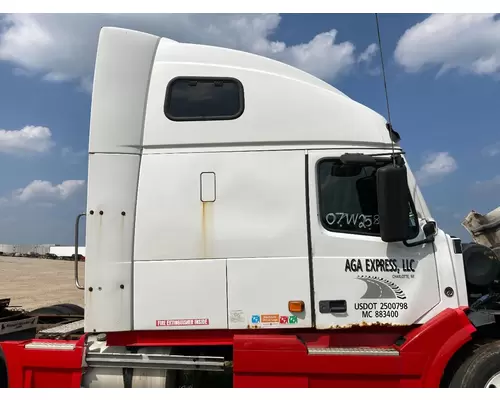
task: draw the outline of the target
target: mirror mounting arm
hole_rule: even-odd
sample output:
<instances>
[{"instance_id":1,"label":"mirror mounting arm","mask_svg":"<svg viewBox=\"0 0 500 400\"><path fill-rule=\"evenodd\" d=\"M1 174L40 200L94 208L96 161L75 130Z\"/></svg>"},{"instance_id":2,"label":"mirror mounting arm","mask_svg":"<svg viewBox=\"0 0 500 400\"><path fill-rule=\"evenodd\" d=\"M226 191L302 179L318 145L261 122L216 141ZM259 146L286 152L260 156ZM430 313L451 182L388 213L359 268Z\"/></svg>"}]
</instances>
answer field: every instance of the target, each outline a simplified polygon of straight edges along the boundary
<instances>
[{"instance_id":1,"label":"mirror mounting arm","mask_svg":"<svg viewBox=\"0 0 500 400\"><path fill-rule=\"evenodd\" d=\"M433 243L435 239L435 237L433 236L424 239L420 241L410 243L405 240L404 239L403 244L407 247L414 247L429 243Z\"/></svg>"},{"instance_id":2,"label":"mirror mounting arm","mask_svg":"<svg viewBox=\"0 0 500 400\"><path fill-rule=\"evenodd\" d=\"M414 247L429 243L433 243L435 240L436 233L437 233L435 221L431 220L432 221L428 221L423 227L423 230L425 234L426 238L422 240L415 242L409 243L405 240L404 239L403 244L407 247Z\"/></svg>"}]
</instances>

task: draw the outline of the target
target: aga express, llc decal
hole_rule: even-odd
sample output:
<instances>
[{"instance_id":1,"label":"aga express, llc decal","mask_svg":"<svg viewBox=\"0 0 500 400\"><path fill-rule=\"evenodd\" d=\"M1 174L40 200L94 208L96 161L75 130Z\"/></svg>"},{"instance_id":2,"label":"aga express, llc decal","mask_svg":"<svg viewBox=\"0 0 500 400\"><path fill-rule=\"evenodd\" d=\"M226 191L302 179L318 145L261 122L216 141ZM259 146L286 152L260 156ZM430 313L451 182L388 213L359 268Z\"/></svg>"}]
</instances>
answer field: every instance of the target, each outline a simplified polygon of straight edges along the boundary
<instances>
[{"instance_id":1,"label":"aga express, llc decal","mask_svg":"<svg viewBox=\"0 0 500 400\"><path fill-rule=\"evenodd\" d=\"M350 273L356 273L356 279L364 282L366 286L365 291L361 297L359 302L354 303L354 310L361 312L361 319L365 320L376 319L395 319L400 317L409 306L407 300L407 295L401 287L394 281L401 280L411 280L415 278L416 268L417 264L416 260L412 259L367 258L365 259L346 259L345 266L345 272Z\"/></svg>"}]
</instances>

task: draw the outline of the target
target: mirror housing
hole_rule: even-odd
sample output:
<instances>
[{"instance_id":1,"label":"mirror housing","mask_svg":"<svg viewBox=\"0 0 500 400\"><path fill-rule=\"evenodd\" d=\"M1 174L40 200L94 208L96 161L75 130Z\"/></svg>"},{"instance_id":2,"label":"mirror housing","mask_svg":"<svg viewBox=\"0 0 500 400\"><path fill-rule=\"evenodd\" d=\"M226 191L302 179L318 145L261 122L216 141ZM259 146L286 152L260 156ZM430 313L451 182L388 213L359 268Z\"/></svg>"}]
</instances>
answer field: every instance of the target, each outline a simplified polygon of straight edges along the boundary
<instances>
[{"instance_id":1,"label":"mirror housing","mask_svg":"<svg viewBox=\"0 0 500 400\"><path fill-rule=\"evenodd\" d=\"M407 179L407 168L403 165L394 165L392 163L378 169L376 178L377 180L377 193L380 233L381 237L384 242L393 242L404 241L408 239L410 218L409 191Z\"/></svg>"},{"instance_id":2,"label":"mirror housing","mask_svg":"<svg viewBox=\"0 0 500 400\"><path fill-rule=\"evenodd\" d=\"M361 164L365 165L369 165L373 166L376 165L376 161L374 157L372 155L368 155L361 153L345 153L340 157L340 161L345 165L353 165L351 164L357 165Z\"/></svg>"}]
</instances>

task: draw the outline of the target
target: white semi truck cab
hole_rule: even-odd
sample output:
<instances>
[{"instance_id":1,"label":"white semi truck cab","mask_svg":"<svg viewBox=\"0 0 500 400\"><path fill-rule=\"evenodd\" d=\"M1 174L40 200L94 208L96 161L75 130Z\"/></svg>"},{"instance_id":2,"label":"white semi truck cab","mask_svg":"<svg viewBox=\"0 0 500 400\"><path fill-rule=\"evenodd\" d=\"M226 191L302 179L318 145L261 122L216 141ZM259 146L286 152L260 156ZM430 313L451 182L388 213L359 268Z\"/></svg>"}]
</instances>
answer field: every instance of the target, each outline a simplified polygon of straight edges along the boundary
<instances>
[{"instance_id":1,"label":"white semi truck cab","mask_svg":"<svg viewBox=\"0 0 500 400\"><path fill-rule=\"evenodd\" d=\"M478 252L482 267L465 266L461 241L440 230L431 215L399 143L400 138L384 118L323 81L290 66L263 57L229 49L183 43L125 29L103 28L100 34L93 85L89 149L85 281L76 285L85 290L84 338L70 349L81 349L83 361L83 386L133 385L121 368L148 376L148 385L164 386L173 379L160 371L185 368L185 361L164 358L208 354L234 363L234 386L347 385L429 386L442 384L448 364L480 328L468 319L470 303L490 292L499 272L498 260ZM197 359L197 368L210 369L209 361ZM314 380L313 374L330 374L331 380ZM291 356L298 363L296 371L289 365ZM284 379L285 369L295 377ZM357 382L345 377L357 373ZM383 374L377 363L387 365Z\"/></svg>"},{"instance_id":2,"label":"white semi truck cab","mask_svg":"<svg viewBox=\"0 0 500 400\"><path fill-rule=\"evenodd\" d=\"M430 225L432 243L422 243L432 218L408 165L391 171L407 173L384 178L384 187L377 190L377 172L391 162L392 149L403 164L404 157L384 118L315 77L287 65L255 55L221 48L180 43L138 32L105 28L101 34L97 55L92 102L89 153L85 280L86 332L205 329L302 328L331 329L373 324L408 325L425 322L445 309L469 305L462 257L448 234ZM377 206L381 198L387 208L382 220ZM387 239L382 238L383 229L388 230Z\"/></svg>"}]
</instances>

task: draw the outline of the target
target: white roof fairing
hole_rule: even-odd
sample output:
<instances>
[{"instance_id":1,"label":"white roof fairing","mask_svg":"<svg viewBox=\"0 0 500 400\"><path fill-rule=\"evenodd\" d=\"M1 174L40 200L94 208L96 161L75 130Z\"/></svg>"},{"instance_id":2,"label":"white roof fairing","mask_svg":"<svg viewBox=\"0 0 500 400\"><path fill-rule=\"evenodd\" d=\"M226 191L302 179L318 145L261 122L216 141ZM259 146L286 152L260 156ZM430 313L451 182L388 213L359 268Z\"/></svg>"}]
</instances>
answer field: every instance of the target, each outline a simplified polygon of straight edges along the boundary
<instances>
[{"instance_id":1,"label":"white roof fairing","mask_svg":"<svg viewBox=\"0 0 500 400\"><path fill-rule=\"evenodd\" d=\"M355 101L327 83L303 71L272 59L236 50L204 45L180 43L169 39L121 28L102 28L95 70L89 152L113 152L138 154L140 149L189 148L210 146L253 147L292 147L306 148L310 146L328 147L333 145L387 147L391 142L385 118L367 107ZM165 116L164 108L167 86L174 78L187 76L233 78L242 82L244 93L244 111L237 119L218 121L172 121Z\"/></svg>"},{"instance_id":2,"label":"white roof fairing","mask_svg":"<svg viewBox=\"0 0 500 400\"><path fill-rule=\"evenodd\" d=\"M242 51L203 45L179 43L166 39L160 39L153 66L147 105L143 146L147 148L176 147L193 147L211 145L229 146L282 145L316 145L327 146L333 144L384 146L391 145L389 133L386 127L386 121L381 115L353 100L327 83L301 70L274 60ZM244 112L238 119L221 121L175 122L165 117L163 109L167 84L173 79L180 76L237 78L244 87Z\"/></svg>"},{"instance_id":3,"label":"white roof fairing","mask_svg":"<svg viewBox=\"0 0 500 400\"><path fill-rule=\"evenodd\" d=\"M243 51L213 46L195 44L179 43L169 39L161 38L157 52L155 62L163 62L172 63L176 62L212 65L216 65L249 70L261 71L310 84L314 86L328 90L343 96L348 97L347 95L320 79L299 69L275 60Z\"/></svg>"}]
</instances>

